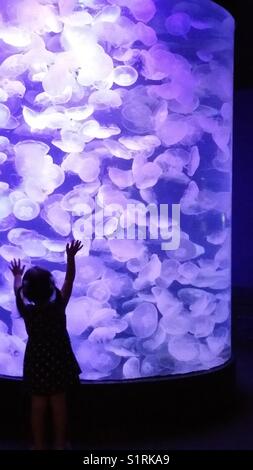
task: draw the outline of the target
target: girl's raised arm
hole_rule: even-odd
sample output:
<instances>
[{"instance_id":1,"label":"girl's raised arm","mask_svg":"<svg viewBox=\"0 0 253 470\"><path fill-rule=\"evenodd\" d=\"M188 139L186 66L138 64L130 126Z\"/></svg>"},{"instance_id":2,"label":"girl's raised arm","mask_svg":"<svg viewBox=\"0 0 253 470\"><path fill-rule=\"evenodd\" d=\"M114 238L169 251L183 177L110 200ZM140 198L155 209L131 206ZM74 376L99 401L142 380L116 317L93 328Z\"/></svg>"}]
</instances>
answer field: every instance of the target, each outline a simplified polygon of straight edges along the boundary
<instances>
[{"instance_id":1,"label":"girl's raised arm","mask_svg":"<svg viewBox=\"0 0 253 470\"><path fill-rule=\"evenodd\" d=\"M62 296L65 306L67 305L71 295L76 272L75 265L75 256L77 252L81 250L83 246L81 242L82 241L72 241L71 243L66 245L67 261L67 265L65 278L61 291Z\"/></svg>"},{"instance_id":2,"label":"girl's raised arm","mask_svg":"<svg viewBox=\"0 0 253 470\"><path fill-rule=\"evenodd\" d=\"M9 268L11 271L14 277L14 289L15 295L17 295L18 290L22 285L22 277L25 269L25 265L21 266L21 262L20 259L16 260L17 259L13 259L10 264Z\"/></svg>"}]
</instances>

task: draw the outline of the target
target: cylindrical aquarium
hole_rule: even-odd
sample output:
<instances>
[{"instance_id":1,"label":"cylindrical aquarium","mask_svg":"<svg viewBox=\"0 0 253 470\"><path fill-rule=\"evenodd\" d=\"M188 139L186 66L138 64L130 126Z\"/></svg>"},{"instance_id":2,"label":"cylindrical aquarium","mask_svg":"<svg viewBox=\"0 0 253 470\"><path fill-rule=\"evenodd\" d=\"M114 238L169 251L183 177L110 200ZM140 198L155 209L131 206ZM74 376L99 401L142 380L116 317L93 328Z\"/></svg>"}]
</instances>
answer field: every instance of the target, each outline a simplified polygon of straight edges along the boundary
<instances>
[{"instance_id":1,"label":"cylindrical aquarium","mask_svg":"<svg viewBox=\"0 0 253 470\"><path fill-rule=\"evenodd\" d=\"M231 283L231 180L234 19L222 7L209 0L8 0L1 2L0 25L0 226L1 236L0 259L0 375L21 377L23 358L27 336L23 321L16 309L9 262L19 257L26 266L39 265L51 271L59 288L63 282L66 264L65 244L73 238L83 240L84 247L77 257L77 274L72 296L66 311L69 334L85 380L120 380L181 374L209 370L227 362L231 355L230 293Z\"/></svg>"}]
</instances>

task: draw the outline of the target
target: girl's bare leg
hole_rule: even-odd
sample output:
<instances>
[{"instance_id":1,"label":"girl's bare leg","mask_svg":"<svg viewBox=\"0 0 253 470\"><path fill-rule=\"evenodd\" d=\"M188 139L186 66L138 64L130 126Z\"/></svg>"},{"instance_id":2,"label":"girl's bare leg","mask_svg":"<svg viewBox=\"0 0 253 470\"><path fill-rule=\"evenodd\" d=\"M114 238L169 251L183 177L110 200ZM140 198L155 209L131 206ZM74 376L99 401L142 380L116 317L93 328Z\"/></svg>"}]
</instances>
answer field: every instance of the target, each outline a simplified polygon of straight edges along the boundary
<instances>
[{"instance_id":1,"label":"girl's bare leg","mask_svg":"<svg viewBox=\"0 0 253 470\"><path fill-rule=\"evenodd\" d=\"M48 397L44 396L32 395L31 412L31 422L32 430L34 445L34 450L45 450L45 420L48 402Z\"/></svg>"},{"instance_id":2,"label":"girl's bare leg","mask_svg":"<svg viewBox=\"0 0 253 470\"><path fill-rule=\"evenodd\" d=\"M53 423L54 431L54 448L57 450L62 450L66 448L66 437L67 415L66 394L63 392L56 394L50 396L50 403L52 414Z\"/></svg>"}]
</instances>

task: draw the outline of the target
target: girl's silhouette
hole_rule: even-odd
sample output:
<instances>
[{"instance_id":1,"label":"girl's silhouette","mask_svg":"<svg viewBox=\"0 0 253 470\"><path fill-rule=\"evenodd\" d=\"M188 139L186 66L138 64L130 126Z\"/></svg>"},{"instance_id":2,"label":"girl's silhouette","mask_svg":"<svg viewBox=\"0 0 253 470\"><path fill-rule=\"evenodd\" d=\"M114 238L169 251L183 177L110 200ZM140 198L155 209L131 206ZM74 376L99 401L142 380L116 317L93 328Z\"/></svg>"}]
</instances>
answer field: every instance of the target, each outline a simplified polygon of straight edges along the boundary
<instances>
[{"instance_id":1,"label":"girl's silhouette","mask_svg":"<svg viewBox=\"0 0 253 470\"><path fill-rule=\"evenodd\" d=\"M51 408L54 430L54 443L56 449L64 449L66 445L66 421L67 417L66 406L66 392L70 385L78 384L81 371L73 352L66 326L65 310L71 295L75 274L75 255L82 248L81 241L73 241L66 246L67 264L65 279L61 291L57 288L50 272L39 267L33 267L24 273L25 266L21 266L20 260L13 260L10 265L14 278L14 290L16 297L17 308L24 320L28 336L24 360L23 376L25 384L32 397L31 422L35 450L41 450L45 448L45 417L48 404Z\"/></svg>"}]
</instances>

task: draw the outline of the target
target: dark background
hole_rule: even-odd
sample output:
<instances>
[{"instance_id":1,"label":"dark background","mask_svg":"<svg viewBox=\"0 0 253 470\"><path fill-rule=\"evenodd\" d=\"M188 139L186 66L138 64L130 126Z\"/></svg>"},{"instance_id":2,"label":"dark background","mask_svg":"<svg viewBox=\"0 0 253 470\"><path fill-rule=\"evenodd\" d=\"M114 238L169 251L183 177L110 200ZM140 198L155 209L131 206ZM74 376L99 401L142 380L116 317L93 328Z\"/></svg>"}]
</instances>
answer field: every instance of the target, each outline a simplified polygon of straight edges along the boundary
<instances>
[{"instance_id":1,"label":"dark background","mask_svg":"<svg viewBox=\"0 0 253 470\"><path fill-rule=\"evenodd\" d=\"M249 290L253 285L253 219L252 215L253 211L253 23L252 19L253 7L253 0L219 0L215 1L231 12L235 19L236 24L235 43L235 80L234 111L234 143L233 186L233 286L240 289L244 288ZM251 295L250 290L247 295Z\"/></svg>"},{"instance_id":2,"label":"dark background","mask_svg":"<svg viewBox=\"0 0 253 470\"><path fill-rule=\"evenodd\" d=\"M228 10L234 16L236 23L235 65L235 90L249 88L253 88L253 23L252 19L253 9L253 0L218 0L216 2Z\"/></svg>"}]
</instances>

